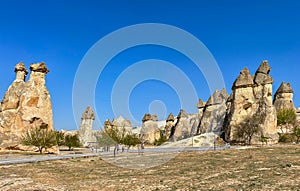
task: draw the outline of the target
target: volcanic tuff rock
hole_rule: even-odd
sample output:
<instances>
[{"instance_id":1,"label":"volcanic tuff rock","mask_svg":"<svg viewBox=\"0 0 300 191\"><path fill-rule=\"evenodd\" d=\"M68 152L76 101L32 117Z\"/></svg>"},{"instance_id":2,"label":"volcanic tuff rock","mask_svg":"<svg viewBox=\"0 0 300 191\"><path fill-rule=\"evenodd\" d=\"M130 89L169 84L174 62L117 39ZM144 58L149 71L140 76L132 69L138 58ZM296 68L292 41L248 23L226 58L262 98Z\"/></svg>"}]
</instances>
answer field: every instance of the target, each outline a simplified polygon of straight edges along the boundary
<instances>
[{"instance_id":1,"label":"volcanic tuff rock","mask_svg":"<svg viewBox=\"0 0 300 191\"><path fill-rule=\"evenodd\" d=\"M204 103L202 99L199 99L197 105L198 111L198 115L201 117L203 115L203 111L205 107L206 103L205 101Z\"/></svg>"},{"instance_id":2,"label":"volcanic tuff rock","mask_svg":"<svg viewBox=\"0 0 300 191\"><path fill-rule=\"evenodd\" d=\"M220 134L223 124L226 113L226 109L227 109L226 105L226 101L228 97L228 95L225 89L223 89L221 93L218 89L215 91L213 95L209 98L203 111L203 114L197 129L197 134L200 134L213 132L217 134Z\"/></svg>"},{"instance_id":3,"label":"volcanic tuff rock","mask_svg":"<svg viewBox=\"0 0 300 191\"><path fill-rule=\"evenodd\" d=\"M232 95L228 110L227 111L226 118L223 127L225 141L239 141L240 139L237 135L237 130L245 121L255 117L258 115L261 120L255 122L261 127L260 134L254 135L257 137L252 142L258 142L258 137L262 135L270 138L269 142L278 142L277 127L276 129L277 121L276 112L275 108L272 103L272 86L273 80L269 73L271 69L269 66L267 61L263 61L259 67L253 79L248 69L247 68L243 69L233 85L232 90Z\"/></svg>"},{"instance_id":4,"label":"volcanic tuff rock","mask_svg":"<svg viewBox=\"0 0 300 191\"><path fill-rule=\"evenodd\" d=\"M89 142L95 142L96 140L96 138L94 134L92 129L93 121L95 120L95 116L93 111L91 107L89 105L83 113L81 119L81 125L80 125L78 133L80 141L83 146L87 146L91 143Z\"/></svg>"},{"instance_id":5,"label":"volcanic tuff rock","mask_svg":"<svg viewBox=\"0 0 300 191\"><path fill-rule=\"evenodd\" d=\"M132 124L130 120L123 118L125 117L120 116L119 117L112 120L112 122L108 119L105 121L104 126L105 131L108 132L112 129L116 130L119 134L120 136L124 135L132 134Z\"/></svg>"},{"instance_id":6,"label":"volcanic tuff rock","mask_svg":"<svg viewBox=\"0 0 300 191\"><path fill-rule=\"evenodd\" d=\"M240 75L238 77L235 81L232 87L233 90L237 88L248 87L252 87L254 83L253 80L253 78L250 73L248 69L249 68L244 68L240 73Z\"/></svg>"},{"instance_id":7,"label":"volcanic tuff rock","mask_svg":"<svg viewBox=\"0 0 300 191\"><path fill-rule=\"evenodd\" d=\"M142 127L140 131L140 134L142 141L148 143L153 144L155 141L156 138L158 140L160 137L160 131L159 127L158 120L157 116L154 113L153 115L149 114L145 114L142 120L143 122Z\"/></svg>"},{"instance_id":8,"label":"volcanic tuff rock","mask_svg":"<svg viewBox=\"0 0 300 191\"><path fill-rule=\"evenodd\" d=\"M172 113L170 113L167 118L166 122L165 131L165 136L169 138L171 134L171 131L172 129L175 124L175 119Z\"/></svg>"},{"instance_id":9,"label":"volcanic tuff rock","mask_svg":"<svg viewBox=\"0 0 300 191\"><path fill-rule=\"evenodd\" d=\"M191 132L194 130L192 128L193 124L199 122L199 118L198 114L188 114L182 109L181 109L177 117L177 121L176 123L171 130L170 139L171 141L175 141L183 139L191 136ZM198 125L199 124L195 124L194 126Z\"/></svg>"},{"instance_id":10,"label":"volcanic tuff rock","mask_svg":"<svg viewBox=\"0 0 300 191\"><path fill-rule=\"evenodd\" d=\"M20 138L25 131L34 127L38 127L42 124L46 124L49 129L53 129L52 106L49 92L45 85L45 76L49 71L44 63L31 64L30 67L31 72L29 80L25 83L25 79L28 72L23 63L19 62L15 68L16 78L10 86L5 94L3 99L1 103L0 112L0 143L1 147L13 147L17 146L20 142Z\"/></svg>"},{"instance_id":11,"label":"volcanic tuff rock","mask_svg":"<svg viewBox=\"0 0 300 191\"><path fill-rule=\"evenodd\" d=\"M288 83L282 82L280 86L276 92L274 98L274 105L277 111L281 110L282 109L295 109L293 101L293 94L294 92L292 88L291 87L290 83Z\"/></svg>"},{"instance_id":12,"label":"volcanic tuff rock","mask_svg":"<svg viewBox=\"0 0 300 191\"><path fill-rule=\"evenodd\" d=\"M297 121L300 122L300 108L297 108L296 111Z\"/></svg>"}]
</instances>

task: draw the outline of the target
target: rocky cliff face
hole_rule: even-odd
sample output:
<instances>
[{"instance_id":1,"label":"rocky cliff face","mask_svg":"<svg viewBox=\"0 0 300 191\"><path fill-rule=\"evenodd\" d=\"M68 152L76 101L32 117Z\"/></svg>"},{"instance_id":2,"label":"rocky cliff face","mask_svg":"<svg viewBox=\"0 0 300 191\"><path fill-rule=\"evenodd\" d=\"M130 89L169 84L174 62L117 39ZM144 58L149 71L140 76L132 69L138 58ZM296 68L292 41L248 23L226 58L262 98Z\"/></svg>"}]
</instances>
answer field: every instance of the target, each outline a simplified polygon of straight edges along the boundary
<instances>
[{"instance_id":1,"label":"rocky cliff face","mask_svg":"<svg viewBox=\"0 0 300 191\"><path fill-rule=\"evenodd\" d=\"M176 141L190 137L196 129L196 126L197 128L199 122L199 118L198 114L187 114L182 108L177 116L177 120L176 123L173 127L171 131L170 138L171 141Z\"/></svg>"},{"instance_id":2,"label":"rocky cliff face","mask_svg":"<svg viewBox=\"0 0 300 191\"><path fill-rule=\"evenodd\" d=\"M170 113L167 118L166 122L165 131L165 136L169 138L171 134L171 131L172 129L175 124L175 119L172 113Z\"/></svg>"},{"instance_id":3,"label":"rocky cliff face","mask_svg":"<svg viewBox=\"0 0 300 191\"><path fill-rule=\"evenodd\" d=\"M131 121L127 119L125 119L121 116L119 116L119 117L112 120L112 122L111 123L109 119L106 120L104 124L105 132L109 132L113 129L117 131L119 136L125 136L129 134L129 135L133 134L133 130ZM139 134L138 132L137 134Z\"/></svg>"},{"instance_id":4,"label":"rocky cliff face","mask_svg":"<svg viewBox=\"0 0 300 191\"><path fill-rule=\"evenodd\" d=\"M290 83L288 83L282 82L280 86L276 92L274 98L274 105L277 111L281 110L282 109L295 109L293 101L293 94L294 92L292 88L291 87Z\"/></svg>"},{"instance_id":5,"label":"rocky cliff face","mask_svg":"<svg viewBox=\"0 0 300 191\"><path fill-rule=\"evenodd\" d=\"M88 146L91 142L95 142L96 141L96 137L95 137L92 129L93 121L95 120L95 116L93 111L91 107L89 105L83 113L81 119L81 124L78 133L80 141L83 146Z\"/></svg>"},{"instance_id":6,"label":"rocky cliff face","mask_svg":"<svg viewBox=\"0 0 300 191\"><path fill-rule=\"evenodd\" d=\"M226 108L226 103L228 96L228 95L225 89L221 90L223 91L216 90L206 103L205 107L204 107L202 116L199 124L197 130L197 134L201 134L213 132L213 133L220 134L221 130L222 129L225 116L227 107Z\"/></svg>"},{"instance_id":7,"label":"rocky cliff face","mask_svg":"<svg viewBox=\"0 0 300 191\"><path fill-rule=\"evenodd\" d=\"M232 89L232 99L230 102L230 107L227 111L226 118L223 128L225 140L228 141L240 141L237 135L237 131L242 125L251 121L251 123L258 123L251 125L256 125L260 127L259 133L254 136L257 138L252 141L254 142L258 142L258 137L262 135L270 138L269 142L278 142L277 127L277 119L275 107L273 106L272 99L272 87L273 79L269 74L271 69L269 66L267 61L263 61L256 72L253 78L247 68L243 69L238 77L234 83ZM259 115L259 121L254 119Z\"/></svg>"},{"instance_id":8,"label":"rocky cliff face","mask_svg":"<svg viewBox=\"0 0 300 191\"><path fill-rule=\"evenodd\" d=\"M53 129L52 109L52 105L51 101L50 94L45 85L45 76L49 71L44 63L31 64L30 67L31 72L29 80L25 83L25 79L28 72L23 63L19 62L15 68L16 78L10 86L5 94L3 99L1 103L0 112L0 143L1 147L13 147L17 146L20 142L20 138L25 131L34 127L38 127L42 124L47 124L49 129Z\"/></svg>"}]
</instances>

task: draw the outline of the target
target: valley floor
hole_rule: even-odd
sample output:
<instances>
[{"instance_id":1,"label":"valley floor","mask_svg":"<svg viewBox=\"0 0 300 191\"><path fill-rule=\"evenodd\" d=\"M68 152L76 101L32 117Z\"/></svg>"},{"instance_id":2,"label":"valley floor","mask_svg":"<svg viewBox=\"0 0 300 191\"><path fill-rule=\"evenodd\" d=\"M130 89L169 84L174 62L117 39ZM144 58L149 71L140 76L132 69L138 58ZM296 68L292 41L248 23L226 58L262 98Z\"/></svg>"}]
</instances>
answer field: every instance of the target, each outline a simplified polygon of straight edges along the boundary
<instances>
[{"instance_id":1,"label":"valley floor","mask_svg":"<svg viewBox=\"0 0 300 191\"><path fill-rule=\"evenodd\" d=\"M178 153L156 153L146 152L142 154L134 153L118 153L115 158L112 154L104 155L101 157L93 157L41 162L10 165L0 165L0 190L114 190L299 190L300 174L300 145L277 145L273 146L266 146L258 148L238 149L231 149L215 151L185 151ZM136 166L139 169L131 169Z\"/></svg>"}]
</instances>

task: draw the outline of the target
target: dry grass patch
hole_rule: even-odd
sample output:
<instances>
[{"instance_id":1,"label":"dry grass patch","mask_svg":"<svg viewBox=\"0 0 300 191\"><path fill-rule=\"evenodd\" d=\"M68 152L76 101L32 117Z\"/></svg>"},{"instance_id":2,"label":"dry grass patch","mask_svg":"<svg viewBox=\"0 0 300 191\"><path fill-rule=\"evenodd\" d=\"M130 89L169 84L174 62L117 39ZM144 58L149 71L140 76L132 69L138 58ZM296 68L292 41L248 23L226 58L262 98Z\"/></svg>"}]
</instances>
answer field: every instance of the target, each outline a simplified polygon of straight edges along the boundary
<instances>
[{"instance_id":1,"label":"dry grass patch","mask_svg":"<svg viewBox=\"0 0 300 191\"><path fill-rule=\"evenodd\" d=\"M300 175L300 145L294 145L292 146L280 146L256 148L252 149L238 150L233 149L221 151L197 152L183 152L178 155L166 163L155 167L139 170L135 170L119 167L106 162L98 157L42 162L27 164L0 166L1 170L0 177L0 190L90 190L236 190L240 189L247 190L295 190L299 189ZM122 161L124 164L132 162L132 157L120 154L115 159L111 158L111 160ZM151 154L145 153L143 157L147 157L151 160ZM137 155L134 152L129 155ZM156 153L154 158L158 158Z\"/></svg>"}]
</instances>

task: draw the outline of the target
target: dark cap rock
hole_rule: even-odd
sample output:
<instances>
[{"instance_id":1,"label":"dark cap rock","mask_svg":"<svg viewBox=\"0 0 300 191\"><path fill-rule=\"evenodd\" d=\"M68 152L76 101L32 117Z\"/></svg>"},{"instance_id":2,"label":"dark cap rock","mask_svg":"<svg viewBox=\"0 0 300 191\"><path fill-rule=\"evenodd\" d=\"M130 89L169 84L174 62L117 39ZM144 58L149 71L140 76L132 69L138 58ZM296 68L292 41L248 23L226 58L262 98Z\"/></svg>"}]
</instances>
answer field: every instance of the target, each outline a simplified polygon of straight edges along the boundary
<instances>
[{"instance_id":1,"label":"dark cap rock","mask_svg":"<svg viewBox=\"0 0 300 191\"><path fill-rule=\"evenodd\" d=\"M254 85L253 78L250 73L248 69L249 68L244 68L240 73L240 74L236 80L235 81L232 87L233 90L240 87L249 87Z\"/></svg>"},{"instance_id":2,"label":"dark cap rock","mask_svg":"<svg viewBox=\"0 0 300 191\"><path fill-rule=\"evenodd\" d=\"M294 93L293 89L291 87L290 83L288 83L282 82L279 88L277 89L276 94L281 93Z\"/></svg>"},{"instance_id":3,"label":"dark cap rock","mask_svg":"<svg viewBox=\"0 0 300 191\"><path fill-rule=\"evenodd\" d=\"M172 113L172 111L168 116L166 121L168 122L169 121L174 121L175 119Z\"/></svg>"},{"instance_id":4,"label":"dark cap rock","mask_svg":"<svg viewBox=\"0 0 300 191\"><path fill-rule=\"evenodd\" d=\"M197 107L198 109L206 107L205 106L205 104L202 99L199 99L197 105Z\"/></svg>"},{"instance_id":5,"label":"dark cap rock","mask_svg":"<svg viewBox=\"0 0 300 191\"><path fill-rule=\"evenodd\" d=\"M262 61L262 62L256 72L257 73L269 74L271 70L270 66L269 65L267 60L266 60Z\"/></svg>"},{"instance_id":6,"label":"dark cap rock","mask_svg":"<svg viewBox=\"0 0 300 191\"><path fill-rule=\"evenodd\" d=\"M30 70L36 72L46 73L46 75L49 71L50 72L46 66L47 65L43 62L39 63L33 64L30 65Z\"/></svg>"},{"instance_id":7,"label":"dark cap rock","mask_svg":"<svg viewBox=\"0 0 300 191\"><path fill-rule=\"evenodd\" d=\"M24 63L23 62L19 62L15 67L14 71L16 72L20 71L24 71L27 76L28 72L28 71L25 67Z\"/></svg>"},{"instance_id":8,"label":"dark cap rock","mask_svg":"<svg viewBox=\"0 0 300 191\"><path fill-rule=\"evenodd\" d=\"M188 118L188 114L184 111L186 110L180 109L180 111L177 117L178 118Z\"/></svg>"},{"instance_id":9,"label":"dark cap rock","mask_svg":"<svg viewBox=\"0 0 300 191\"><path fill-rule=\"evenodd\" d=\"M88 106L82 115L81 119L93 119L94 121L95 118L94 113L91 107L89 106Z\"/></svg>"},{"instance_id":10,"label":"dark cap rock","mask_svg":"<svg viewBox=\"0 0 300 191\"><path fill-rule=\"evenodd\" d=\"M206 106L221 104L225 101L223 100L227 100L226 99L223 95L219 90L216 90L212 96L211 95L206 104Z\"/></svg>"},{"instance_id":11,"label":"dark cap rock","mask_svg":"<svg viewBox=\"0 0 300 191\"><path fill-rule=\"evenodd\" d=\"M273 79L269 74L271 70L270 65L269 67L268 61L264 60L266 61L263 61L257 70L255 74L254 80L255 84L271 84L275 81Z\"/></svg>"}]
</instances>

